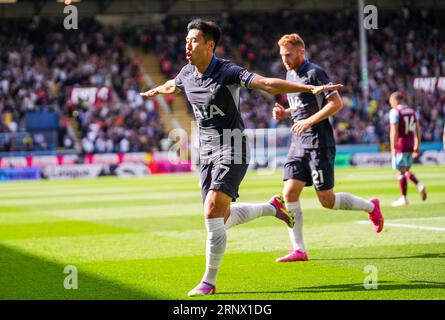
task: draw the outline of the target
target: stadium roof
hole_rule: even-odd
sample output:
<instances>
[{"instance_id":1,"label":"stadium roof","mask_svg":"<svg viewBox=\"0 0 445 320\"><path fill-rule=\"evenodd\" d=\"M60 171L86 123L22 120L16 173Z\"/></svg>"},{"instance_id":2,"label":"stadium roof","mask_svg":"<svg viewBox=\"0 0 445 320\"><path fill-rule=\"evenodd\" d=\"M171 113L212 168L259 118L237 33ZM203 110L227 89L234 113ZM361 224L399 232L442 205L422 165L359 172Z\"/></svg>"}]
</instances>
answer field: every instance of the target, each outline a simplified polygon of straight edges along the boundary
<instances>
[{"instance_id":1,"label":"stadium roof","mask_svg":"<svg viewBox=\"0 0 445 320\"><path fill-rule=\"evenodd\" d=\"M216 14L225 11L258 11L299 10L303 11L326 10L356 10L357 1L353 0L277 0L273 1L267 0L6 0L0 0L0 18L23 18L37 16L50 17L63 16L64 1L71 2L78 7L79 15L89 16L102 15L117 15L122 16L152 14ZM394 9L406 6L417 8L426 7L445 8L445 1L435 0L416 1L412 0L368 0L367 3L376 5L380 9ZM8 4L1 2L14 2Z\"/></svg>"}]
</instances>

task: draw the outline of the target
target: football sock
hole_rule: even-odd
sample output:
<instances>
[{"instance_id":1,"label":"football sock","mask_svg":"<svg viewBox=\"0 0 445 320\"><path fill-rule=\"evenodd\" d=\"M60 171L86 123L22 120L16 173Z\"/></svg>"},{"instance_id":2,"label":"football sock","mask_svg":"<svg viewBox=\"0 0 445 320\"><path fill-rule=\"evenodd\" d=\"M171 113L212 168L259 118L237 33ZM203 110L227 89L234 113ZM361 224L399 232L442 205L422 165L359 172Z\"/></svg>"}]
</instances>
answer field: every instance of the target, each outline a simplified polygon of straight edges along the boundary
<instances>
[{"instance_id":1,"label":"football sock","mask_svg":"<svg viewBox=\"0 0 445 320\"><path fill-rule=\"evenodd\" d=\"M398 176L400 189L402 196L406 197L407 193L407 180L404 174Z\"/></svg>"},{"instance_id":2,"label":"football sock","mask_svg":"<svg viewBox=\"0 0 445 320\"><path fill-rule=\"evenodd\" d=\"M335 201L334 205L332 209L337 210L341 209L344 210L363 210L367 212L372 212L374 209L374 204L371 202L355 196L351 194L347 193L336 193L335 196Z\"/></svg>"},{"instance_id":3,"label":"football sock","mask_svg":"<svg viewBox=\"0 0 445 320\"><path fill-rule=\"evenodd\" d=\"M409 171L408 170L405 174L405 177L411 181L416 185L418 185L419 182L415 175Z\"/></svg>"},{"instance_id":4,"label":"football sock","mask_svg":"<svg viewBox=\"0 0 445 320\"><path fill-rule=\"evenodd\" d=\"M234 226L247 222L262 216L274 216L276 213L275 207L269 203L259 204L245 204L241 203L239 204L233 204L230 208L231 212L229 217L226 222L225 227L227 229Z\"/></svg>"},{"instance_id":5,"label":"football sock","mask_svg":"<svg viewBox=\"0 0 445 320\"><path fill-rule=\"evenodd\" d=\"M293 250L303 251L304 252L305 250L303 238L303 217L302 212L299 201L295 202L287 202L286 205L288 209L294 218L295 223L293 228L288 228L289 235L293 246Z\"/></svg>"},{"instance_id":6,"label":"football sock","mask_svg":"<svg viewBox=\"0 0 445 320\"><path fill-rule=\"evenodd\" d=\"M206 228L207 230L206 253L206 271L202 280L207 282L215 286L218 268L219 268L225 251L227 239L226 234L224 223L224 218L211 218L209 219L205 219Z\"/></svg>"}]
</instances>

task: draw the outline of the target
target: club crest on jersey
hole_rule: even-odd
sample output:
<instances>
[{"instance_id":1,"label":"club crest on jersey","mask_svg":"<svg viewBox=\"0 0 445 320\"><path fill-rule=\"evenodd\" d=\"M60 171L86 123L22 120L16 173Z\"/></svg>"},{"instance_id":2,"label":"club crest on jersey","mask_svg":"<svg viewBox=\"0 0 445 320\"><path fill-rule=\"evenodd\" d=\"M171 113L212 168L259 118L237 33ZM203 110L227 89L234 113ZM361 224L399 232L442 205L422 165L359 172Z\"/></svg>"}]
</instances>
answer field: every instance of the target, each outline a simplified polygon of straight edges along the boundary
<instances>
[{"instance_id":1,"label":"club crest on jersey","mask_svg":"<svg viewBox=\"0 0 445 320\"><path fill-rule=\"evenodd\" d=\"M288 97L289 104L291 109L303 108L304 106L302 102L299 97L295 96L290 96L292 97Z\"/></svg>"},{"instance_id":2,"label":"club crest on jersey","mask_svg":"<svg viewBox=\"0 0 445 320\"><path fill-rule=\"evenodd\" d=\"M216 115L218 115L222 117L226 115L225 114L217 105L214 104L210 105L207 109L207 105L200 105L192 104L193 109L196 119L205 120L211 119Z\"/></svg>"}]
</instances>

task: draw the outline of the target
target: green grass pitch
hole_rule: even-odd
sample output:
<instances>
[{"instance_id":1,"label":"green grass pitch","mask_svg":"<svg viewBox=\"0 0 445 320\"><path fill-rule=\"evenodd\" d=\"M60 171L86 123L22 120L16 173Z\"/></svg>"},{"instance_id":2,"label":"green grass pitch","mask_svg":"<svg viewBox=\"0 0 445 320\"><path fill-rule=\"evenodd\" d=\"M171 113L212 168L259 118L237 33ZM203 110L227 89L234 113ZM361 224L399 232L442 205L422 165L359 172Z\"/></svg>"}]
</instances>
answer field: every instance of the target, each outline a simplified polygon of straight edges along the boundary
<instances>
[{"instance_id":1,"label":"green grass pitch","mask_svg":"<svg viewBox=\"0 0 445 320\"><path fill-rule=\"evenodd\" d=\"M203 222L197 174L183 174L128 179L104 178L93 180L49 181L11 183L0 183L0 299L188 299L186 294L202 277L205 261L205 228ZM367 220L367 214L360 212L332 211L321 208L315 197L314 188L306 188L302 195L305 239L310 261L284 264L274 263L276 258L287 253L289 238L284 223L272 217L264 217L229 230L227 250L218 276L217 295L205 299L445 299L445 166L416 166L412 169L427 187L429 199L422 203L413 184L409 185L409 207L393 209L389 204L399 196L398 185L394 172L390 168L336 169L336 190L353 193L366 198L379 196L386 221L384 232L375 234L371 225L357 222ZM240 190L240 202L263 202L282 189L281 170L275 172L263 171L247 173ZM78 289L64 289L65 269L68 264L78 269ZM378 272L377 290L365 290L365 267L374 266Z\"/></svg>"}]
</instances>

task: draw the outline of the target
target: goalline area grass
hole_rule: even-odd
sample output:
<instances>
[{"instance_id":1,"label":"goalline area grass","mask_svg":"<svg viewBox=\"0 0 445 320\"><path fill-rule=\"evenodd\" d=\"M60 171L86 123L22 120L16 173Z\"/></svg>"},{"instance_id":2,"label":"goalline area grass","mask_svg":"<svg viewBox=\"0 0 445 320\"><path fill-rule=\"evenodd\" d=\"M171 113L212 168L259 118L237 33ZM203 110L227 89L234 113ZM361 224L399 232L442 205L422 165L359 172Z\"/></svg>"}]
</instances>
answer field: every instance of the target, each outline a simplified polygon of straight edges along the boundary
<instances>
[{"instance_id":1,"label":"goalline area grass","mask_svg":"<svg viewBox=\"0 0 445 320\"><path fill-rule=\"evenodd\" d=\"M145 178L102 178L95 180L77 180L0 183L0 299L188 299L187 292L199 282L204 271L206 234L202 214L198 176L194 174L152 176ZM393 208L389 205L399 197L398 185L394 172L389 168L350 168L336 170L336 191L349 192L365 198L379 197L387 225L381 234L375 234L366 213L322 209L312 187L304 190L301 200L304 216L304 233L310 261L295 263L276 263L275 259L285 254L290 245L285 223L272 217L264 217L229 230L227 248L218 277L217 295L205 299L445 299L445 166L416 166L412 169L427 187L428 201L422 202L413 184L409 186L409 207ZM282 189L282 170L249 172L242 183L239 202L264 202ZM78 272L77 289L65 290L64 283L69 274L64 272L65 266L75 266ZM375 279L378 289L365 289L371 287Z\"/></svg>"}]
</instances>

